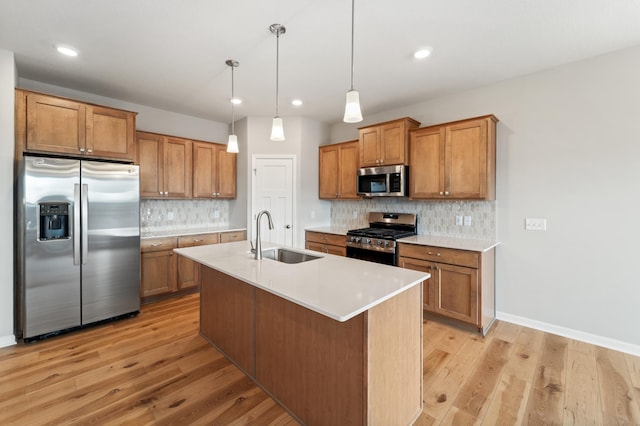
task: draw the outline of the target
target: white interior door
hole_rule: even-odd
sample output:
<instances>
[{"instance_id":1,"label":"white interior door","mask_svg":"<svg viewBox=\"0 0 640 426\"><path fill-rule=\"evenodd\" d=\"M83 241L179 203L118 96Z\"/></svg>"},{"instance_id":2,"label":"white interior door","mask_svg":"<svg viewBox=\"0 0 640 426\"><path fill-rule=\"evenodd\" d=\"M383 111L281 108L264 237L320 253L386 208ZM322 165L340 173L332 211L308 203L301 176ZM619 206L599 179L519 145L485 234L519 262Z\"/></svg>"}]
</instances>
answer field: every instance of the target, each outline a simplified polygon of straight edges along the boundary
<instances>
[{"instance_id":1,"label":"white interior door","mask_svg":"<svg viewBox=\"0 0 640 426\"><path fill-rule=\"evenodd\" d=\"M255 221L258 213L262 210L269 210L275 228L269 231L267 220L263 215L261 226L261 238L263 242L268 241L289 246L293 246L294 216L294 174L295 156L262 156L256 155L253 160L252 187L252 238L255 238Z\"/></svg>"}]
</instances>

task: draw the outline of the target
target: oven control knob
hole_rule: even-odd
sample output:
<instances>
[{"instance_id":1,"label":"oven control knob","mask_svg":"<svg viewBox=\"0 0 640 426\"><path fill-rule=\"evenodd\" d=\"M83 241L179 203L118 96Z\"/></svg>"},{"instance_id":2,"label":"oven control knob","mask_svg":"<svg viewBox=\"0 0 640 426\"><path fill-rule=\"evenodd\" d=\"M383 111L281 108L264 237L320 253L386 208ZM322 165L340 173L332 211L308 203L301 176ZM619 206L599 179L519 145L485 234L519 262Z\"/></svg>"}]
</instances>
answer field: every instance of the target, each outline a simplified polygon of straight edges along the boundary
<instances>
[{"instance_id":1,"label":"oven control knob","mask_svg":"<svg viewBox=\"0 0 640 426\"><path fill-rule=\"evenodd\" d=\"M384 242L382 241L384 240L378 240L377 243L379 246L382 246Z\"/></svg>"},{"instance_id":2,"label":"oven control knob","mask_svg":"<svg viewBox=\"0 0 640 426\"><path fill-rule=\"evenodd\" d=\"M384 246L387 247L389 246L389 241L384 241Z\"/></svg>"},{"instance_id":3,"label":"oven control knob","mask_svg":"<svg viewBox=\"0 0 640 426\"><path fill-rule=\"evenodd\" d=\"M364 243L369 244L371 244L371 239L369 238L365 238L364 241Z\"/></svg>"}]
</instances>

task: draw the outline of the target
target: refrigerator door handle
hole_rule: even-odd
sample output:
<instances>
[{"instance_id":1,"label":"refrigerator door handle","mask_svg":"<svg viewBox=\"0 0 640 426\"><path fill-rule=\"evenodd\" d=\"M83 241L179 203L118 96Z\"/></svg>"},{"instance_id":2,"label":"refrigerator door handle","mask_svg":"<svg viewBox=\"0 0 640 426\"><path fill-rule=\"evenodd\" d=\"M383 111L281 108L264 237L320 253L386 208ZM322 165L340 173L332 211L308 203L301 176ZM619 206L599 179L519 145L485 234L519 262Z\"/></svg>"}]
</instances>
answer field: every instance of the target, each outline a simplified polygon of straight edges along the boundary
<instances>
[{"instance_id":1,"label":"refrigerator door handle","mask_svg":"<svg viewBox=\"0 0 640 426\"><path fill-rule=\"evenodd\" d=\"M81 201L80 194L80 184L74 184L74 194L73 217L73 265L79 265L81 261L80 257L81 255L80 251L81 245L81 219L80 208L81 210L80 201Z\"/></svg>"},{"instance_id":2,"label":"refrigerator door handle","mask_svg":"<svg viewBox=\"0 0 640 426\"><path fill-rule=\"evenodd\" d=\"M81 224L82 246L82 264L88 264L88 184L82 184L81 205L82 212L81 213Z\"/></svg>"}]
</instances>

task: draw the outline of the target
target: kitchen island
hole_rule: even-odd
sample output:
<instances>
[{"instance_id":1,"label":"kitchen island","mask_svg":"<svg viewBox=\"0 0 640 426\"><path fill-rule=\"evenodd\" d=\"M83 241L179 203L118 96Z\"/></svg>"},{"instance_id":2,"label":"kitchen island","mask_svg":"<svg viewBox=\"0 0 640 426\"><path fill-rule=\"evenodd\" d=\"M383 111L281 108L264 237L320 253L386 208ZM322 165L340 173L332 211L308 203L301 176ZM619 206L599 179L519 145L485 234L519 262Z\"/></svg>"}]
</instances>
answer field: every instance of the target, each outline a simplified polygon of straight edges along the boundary
<instances>
[{"instance_id":1,"label":"kitchen island","mask_svg":"<svg viewBox=\"0 0 640 426\"><path fill-rule=\"evenodd\" d=\"M200 324L201 335L207 339L302 423L323 425L372 424L411 424L422 411L422 283L430 274L336 256L295 249L319 258L300 263L289 264L270 259L254 260L248 240L226 244L176 249L177 253L201 264L201 301ZM263 251L276 245L263 242Z\"/></svg>"}]
</instances>

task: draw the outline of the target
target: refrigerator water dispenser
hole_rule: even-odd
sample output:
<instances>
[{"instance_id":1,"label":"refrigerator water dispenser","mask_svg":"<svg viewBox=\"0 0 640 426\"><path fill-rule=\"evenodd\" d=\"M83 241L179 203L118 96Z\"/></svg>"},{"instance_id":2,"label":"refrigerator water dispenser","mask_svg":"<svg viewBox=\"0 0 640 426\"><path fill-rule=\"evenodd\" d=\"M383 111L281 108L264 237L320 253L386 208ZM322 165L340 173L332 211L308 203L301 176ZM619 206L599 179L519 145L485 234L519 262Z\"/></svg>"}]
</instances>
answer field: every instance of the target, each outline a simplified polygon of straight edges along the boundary
<instances>
[{"instance_id":1,"label":"refrigerator water dispenser","mask_svg":"<svg viewBox=\"0 0 640 426\"><path fill-rule=\"evenodd\" d=\"M69 221L69 203L39 203L39 210L40 214L39 221L39 232L38 239L41 241L57 240L70 238Z\"/></svg>"}]
</instances>

